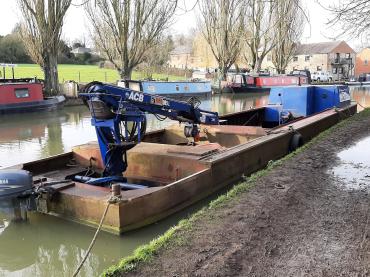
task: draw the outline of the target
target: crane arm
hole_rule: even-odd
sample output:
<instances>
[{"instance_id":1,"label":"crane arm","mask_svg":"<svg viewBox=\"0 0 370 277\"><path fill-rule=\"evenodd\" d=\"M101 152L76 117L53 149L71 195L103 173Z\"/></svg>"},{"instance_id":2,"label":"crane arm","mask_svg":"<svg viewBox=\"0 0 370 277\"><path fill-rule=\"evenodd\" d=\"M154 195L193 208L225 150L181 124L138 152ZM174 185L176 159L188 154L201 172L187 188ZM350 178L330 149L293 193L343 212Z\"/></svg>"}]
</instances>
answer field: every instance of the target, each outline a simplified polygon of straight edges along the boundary
<instances>
[{"instance_id":1,"label":"crane arm","mask_svg":"<svg viewBox=\"0 0 370 277\"><path fill-rule=\"evenodd\" d=\"M219 124L218 113L204 110L198 107L200 102L194 100L187 102L171 99L157 95L153 95L98 82L94 82L87 85L83 93L78 94L88 104L92 117L92 124L96 129L100 150L105 168L103 176L121 176L127 167L127 162L126 151L133 147L142 140L146 131L146 113L154 114L157 118L164 117L181 122L186 124L184 128L184 136L196 138L199 134L198 124L204 124L215 125Z\"/></svg>"}]
</instances>

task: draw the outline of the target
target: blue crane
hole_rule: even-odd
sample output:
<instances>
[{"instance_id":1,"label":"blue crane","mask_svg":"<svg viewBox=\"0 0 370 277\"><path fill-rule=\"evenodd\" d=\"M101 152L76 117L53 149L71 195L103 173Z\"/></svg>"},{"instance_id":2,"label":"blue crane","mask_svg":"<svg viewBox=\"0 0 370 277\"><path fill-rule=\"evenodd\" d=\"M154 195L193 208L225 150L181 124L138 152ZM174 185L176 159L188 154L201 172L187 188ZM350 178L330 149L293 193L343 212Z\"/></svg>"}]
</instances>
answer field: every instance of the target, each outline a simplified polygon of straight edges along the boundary
<instances>
[{"instance_id":1,"label":"blue crane","mask_svg":"<svg viewBox=\"0 0 370 277\"><path fill-rule=\"evenodd\" d=\"M91 123L95 127L102 159L105 167L102 178L93 179L79 178L78 181L83 181L87 183L94 184L121 179L123 173L127 167L127 157L126 152L137 144L141 142L146 132L146 112L155 115L157 119L161 120L167 118L185 123L184 134L187 137L193 137L195 141L199 135L198 124L219 125L219 118L217 112L206 111L199 108L199 100L192 98L187 102L172 99L140 92L125 88L115 86L98 82L92 82L86 86L83 93L78 94L88 106L92 116Z\"/></svg>"}]
</instances>

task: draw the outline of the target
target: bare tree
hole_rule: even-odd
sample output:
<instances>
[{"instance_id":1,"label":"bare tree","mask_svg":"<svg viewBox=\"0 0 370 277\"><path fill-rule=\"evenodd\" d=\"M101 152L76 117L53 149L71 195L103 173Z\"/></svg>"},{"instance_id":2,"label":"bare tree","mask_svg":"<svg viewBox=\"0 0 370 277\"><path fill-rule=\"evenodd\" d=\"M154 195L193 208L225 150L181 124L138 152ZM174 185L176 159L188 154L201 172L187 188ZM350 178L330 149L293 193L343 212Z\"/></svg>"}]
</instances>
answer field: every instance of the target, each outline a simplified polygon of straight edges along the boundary
<instances>
[{"instance_id":1,"label":"bare tree","mask_svg":"<svg viewBox=\"0 0 370 277\"><path fill-rule=\"evenodd\" d=\"M18 0L18 4L23 15L22 32L22 37L25 47L31 58L34 62L40 65L44 73L45 81L45 89L48 94L56 94L59 92L59 88L57 64L57 60L64 18L67 11L71 4L71 0Z\"/></svg>"},{"instance_id":2,"label":"bare tree","mask_svg":"<svg viewBox=\"0 0 370 277\"><path fill-rule=\"evenodd\" d=\"M245 38L245 42L247 46L243 52L245 59L249 64L254 72L260 71L262 62L267 55L276 45L277 41L275 37L274 31L276 23L273 18L277 0L265 1L267 0L254 0L249 3L246 9L247 14L246 21Z\"/></svg>"},{"instance_id":3,"label":"bare tree","mask_svg":"<svg viewBox=\"0 0 370 277\"><path fill-rule=\"evenodd\" d=\"M333 14L333 18L327 23L332 26L337 25L341 26L341 30L336 37L340 36L359 37L363 35L369 35L370 23L370 0L343 0L336 4L330 5L325 7L319 2L324 2L326 5L326 1L318 1L322 6Z\"/></svg>"},{"instance_id":4,"label":"bare tree","mask_svg":"<svg viewBox=\"0 0 370 277\"><path fill-rule=\"evenodd\" d=\"M138 65L144 61L147 52L157 45L164 32L168 27L177 6L177 0L172 0L168 1L162 0L97 0L93 3L89 2L84 6L93 28L93 38L97 47L106 57L112 63L123 79L130 79L133 69Z\"/></svg>"},{"instance_id":5,"label":"bare tree","mask_svg":"<svg viewBox=\"0 0 370 277\"><path fill-rule=\"evenodd\" d=\"M142 68L146 79L152 79L155 72L159 73L159 72L163 71L164 67L170 58L170 53L174 48L174 42L171 36L168 36L160 41L155 47L153 47L151 51L147 51L144 60Z\"/></svg>"},{"instance_id":6,"label":"bare tree","mask_svg":"<svg viewBox=\"0 0 370 277\"><path fill-rule=\"evenodd\" d=\"M205 38L209 45L214 56L218 63L220 75L224 80L226 77L226 73L230 67L234 64L240 53L241 44L242 40L240 39L243 33L244 27L244 1L238 0L215 0L211 1L207 0L203 0L199 2L202 18L202 31Z\"/></svg>"},{"instance_id":7,"label":"bare tree","mask_svg":"<svg viewBox=\"0 0 370 277\"><path fill-rule=\"evenodd\" d=\"M303 32L305 19L303 10L300 5L300 0L276 0L276 5L274 13L274 20L276 24L274 31L276 42L276 44L272 51L272 61L276 69L279 74L284 73L287 66L290 61L293 57L295 51Z\"/></svg>"}]
</instances>

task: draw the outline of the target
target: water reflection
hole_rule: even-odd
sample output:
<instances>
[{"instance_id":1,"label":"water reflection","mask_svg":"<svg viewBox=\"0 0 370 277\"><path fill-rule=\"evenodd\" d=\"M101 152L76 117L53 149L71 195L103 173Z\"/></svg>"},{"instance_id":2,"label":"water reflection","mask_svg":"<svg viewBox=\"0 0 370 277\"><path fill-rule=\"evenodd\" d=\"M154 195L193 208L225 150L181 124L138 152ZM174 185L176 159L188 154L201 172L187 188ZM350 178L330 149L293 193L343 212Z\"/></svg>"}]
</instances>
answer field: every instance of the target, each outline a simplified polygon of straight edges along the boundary
<instances>
[{"instance_id":1,"label":"water reflection","mask_svg":"<svg viewBox=\"0 0 370 277\"><path fill-rule=\"evenodd\" d=\"M55 217L34 213L29 213L26 221L14 220L15 214L9 202L5 209L0 209L0 276L71 276L83 258L94 234L95 229ZM108 267L113 264L117 264L121 258L130 255L139 245L144 244L163 233L171 226L176 224L181 219L195 212L225 191L224 190L174 215L148 227L126 233L121 237L104 232L100 233L97 241L81 271L80 276L98 276Z\"/></svg>"},{"instance_id":2,"label":"water reflection","mask_svg":"<svg viewBox=\"0 0 370 277\"><path fill-rule=\"evenodd\" d=\"M8 222L6 227L0 236L0 264L1 272L7 276L17 276L21 275L28 276L72 276L74 270L82 259L93 234L93 230L74 223L66 222L57 218L35 214L31 214L27 222ZM104 267L112 261L111 257L119 257L122 253L117 245L119 238L102 232L94 250L89 257L83 270L82 275L89 276L95 276L104 269Z\"/></svg>"},{"instance_id":3,"label":"water reflection","mask_svg":"<svg viewBox=\"0 0 370 277\"><path fill-rule=\"evenodd\" d=\"M350 87L351 95L352 100L357 102L358 104L358 111L362 111L364 108L369 107L370 107L370 86L352 86L354 87Z\"/></svg>"},{"instance_id":4,"label":"water reflection","mask_svg":"<svg viewBox=\"0 0 370 277\"><path fill-rule=\"evenodd\" d=\"M329 171L337 178L339 184L341 188L348 190L370 190L370 157L369 153L370 145L370 137L367 137L348 149L341 151L338 155L339 160L340 158L340 163Z\"/></svg>"}]
</instances>

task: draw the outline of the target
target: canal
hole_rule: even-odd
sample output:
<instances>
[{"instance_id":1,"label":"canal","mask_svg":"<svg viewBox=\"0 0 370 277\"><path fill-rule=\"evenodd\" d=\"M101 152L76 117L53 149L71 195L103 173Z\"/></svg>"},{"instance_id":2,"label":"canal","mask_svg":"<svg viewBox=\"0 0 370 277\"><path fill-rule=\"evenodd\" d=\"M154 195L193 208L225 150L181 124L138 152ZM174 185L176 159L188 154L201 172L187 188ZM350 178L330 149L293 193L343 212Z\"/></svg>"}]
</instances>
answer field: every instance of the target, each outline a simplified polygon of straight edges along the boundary
<instances>
[{"instance_id":1,"label":"canal","mask_svg":"<svg viewBox=\"0 0 370 277\"><path fill-rule=\"evenodd\" d=\"M0 276L71 276L73 272L83 257L94 233L95 229L54 217L32 213L27 213L28 220L22 222L17 220L24 209L24 204L13 200L0 200ZM95 132L90 123L90 114L85 106L67 107L62 110L50 113L27 114L6 116L0 116L0 168L38 159L66 152L76 145L96 140ZM208 203L211 197L191 207L151 226L127 233L119 237L105 232L101 233L92 251L81 272L81 276L97 276L106 268L116 263L123 257L131 254L136 247L148 242L162 233L182 219ZM221 114L239 111L255 107L266 105L268 101L268 94L235 94L213 95L211 99L202 99L201 108L217 111ZM352 88L352 98L362 106L370 106L370 88ZM168 121L160 122L154 118L148 117L149 129L163 128L174 122Z\"/></svg>"}]
</instances>

